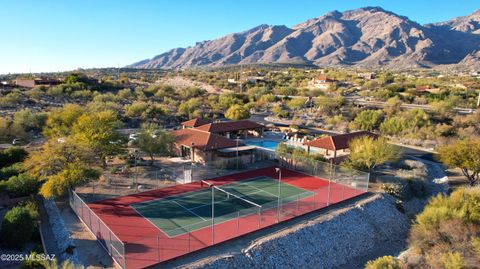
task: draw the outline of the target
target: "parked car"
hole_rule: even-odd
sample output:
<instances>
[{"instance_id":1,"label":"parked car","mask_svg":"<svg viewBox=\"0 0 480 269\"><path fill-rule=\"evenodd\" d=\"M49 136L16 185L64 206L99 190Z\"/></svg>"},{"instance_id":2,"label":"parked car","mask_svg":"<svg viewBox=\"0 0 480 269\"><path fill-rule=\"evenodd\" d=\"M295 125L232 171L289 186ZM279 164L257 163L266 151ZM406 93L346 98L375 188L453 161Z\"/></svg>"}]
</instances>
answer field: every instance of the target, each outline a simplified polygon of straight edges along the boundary
<instances>
[{"instance_id":1,"label":"parked car","mask_svg":"<svg viewBox=\"0 0 480 269\"><path fill-rule=\"evenodd\" d=\"M22 145L24 144L23 140L19 138L15 138L14 140L13 138L12 145Z\"/></svg>"},{"instance_id":2,"label":"parked car","mask_svg":"<svg viewBox=\"0 0 480 269\"><path fill-rule=\"evenodd\" d=\"M133 133L129 135L129 140L134 141L138 140L139 134L137 133Z\"/></svg>"}]
</instances>

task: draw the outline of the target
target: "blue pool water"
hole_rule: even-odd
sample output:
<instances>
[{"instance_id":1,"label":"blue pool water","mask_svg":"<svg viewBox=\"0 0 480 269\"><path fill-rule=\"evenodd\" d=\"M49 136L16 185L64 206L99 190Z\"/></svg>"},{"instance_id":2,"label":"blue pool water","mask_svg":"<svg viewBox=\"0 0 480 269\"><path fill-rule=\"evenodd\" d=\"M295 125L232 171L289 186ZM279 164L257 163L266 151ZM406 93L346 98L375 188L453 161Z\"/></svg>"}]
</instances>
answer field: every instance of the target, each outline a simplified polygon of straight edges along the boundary
<instances>
[{"instance_id":1,"label":"blue pool water","mask_svg":"<svg viewBox=\"0 0 480 269\"><path fill-rule=\"evenodd\" d=\"M266 140L260 140L256 141L246 141L246 144L249 145L265 148L270 150L275 151L278 145L278 144L282 143L280 141Z\"/></svg>"}]
</instances>

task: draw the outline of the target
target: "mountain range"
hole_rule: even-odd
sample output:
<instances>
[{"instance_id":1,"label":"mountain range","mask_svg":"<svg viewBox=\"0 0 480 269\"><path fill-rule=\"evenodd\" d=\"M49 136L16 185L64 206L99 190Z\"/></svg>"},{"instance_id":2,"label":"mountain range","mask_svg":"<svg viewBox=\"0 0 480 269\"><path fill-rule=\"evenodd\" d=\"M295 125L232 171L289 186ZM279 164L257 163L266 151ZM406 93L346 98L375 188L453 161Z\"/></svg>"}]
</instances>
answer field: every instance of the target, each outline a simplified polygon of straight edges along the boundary
<instances>
[{"instance_id":1,"label":"mountain range","mask_svg":"<svg viewBox=\"0 0 480 269\"><path fill-rule=\"evenodd\" d=\"M468 16L460 17L444 22L422 25L407 18L385 10L379 7L366 7L345 12L333 11L322 16L305 21L292 27L261 25L243 32L230 34L214 40L199 42L194 46L183 48L176 48L149 59L132 64L128 67L142 68L183 69L209 67L219 67L241 64L303 64L307 65L376 68L383 67L395 69L414 68L426 68L441 66L471 69L480 69L480 9Z\"/></svg>"}]
</instances>

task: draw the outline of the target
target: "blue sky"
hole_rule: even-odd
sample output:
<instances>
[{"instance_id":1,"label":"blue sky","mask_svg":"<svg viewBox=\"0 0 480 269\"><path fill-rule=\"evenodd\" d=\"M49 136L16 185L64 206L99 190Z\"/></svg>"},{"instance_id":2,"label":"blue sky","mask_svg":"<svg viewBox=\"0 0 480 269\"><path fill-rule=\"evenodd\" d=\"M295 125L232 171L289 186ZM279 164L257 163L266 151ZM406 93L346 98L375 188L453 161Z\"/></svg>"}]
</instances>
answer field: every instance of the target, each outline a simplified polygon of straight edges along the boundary
<instances>
[{"instance_id":1,"label":"blue sky","mask_svg":"<svg viewBox=\"0 0 480 269\"><path fill-rule=\"evenodd\" d=\"M264 23L272 25L280 24L291 26L310 18L317 17L333 10L343 11L366 6L378 6L409 18L420 23L438 22L469 14L480 8L479 0L384 0L380 1L364 0L229 0L129 0L49 0L45 1L31 0L0 0L0 35L0 74L22 72L60 71L80 68L123 66L144 59L149 58L173 48L194 45L196 41L210 40L232 32L242 31Z\"/></svg>"}]
</instances>

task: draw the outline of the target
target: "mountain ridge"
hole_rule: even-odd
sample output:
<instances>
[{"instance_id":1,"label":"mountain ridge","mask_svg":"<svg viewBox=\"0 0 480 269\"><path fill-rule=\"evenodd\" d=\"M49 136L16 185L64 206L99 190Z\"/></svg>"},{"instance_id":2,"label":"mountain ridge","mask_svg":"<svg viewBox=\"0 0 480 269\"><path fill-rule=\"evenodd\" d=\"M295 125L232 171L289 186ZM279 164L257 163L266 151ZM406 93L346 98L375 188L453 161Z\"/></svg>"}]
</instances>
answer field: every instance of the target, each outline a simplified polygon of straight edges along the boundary
<instances>
[{"instance_id":1,"label":"mountain ridge","mask_svg":"<svg viewBox=\"0 0 480 269\"><path fill-rule=\"evenodd\" d=\"M217 39L198 42L193 46L185 48L177 48L135 63L127 67L142 68L182 69L209 67L219 67L240 64L302 64L322 66L346 66L375 68L379 67L396 68L416 68L433 67L443 65L477 69L480 65L477 60L480 53L480 9L469 15L443 22L422 25L405 17L386 10L380 7L366 7L342 12L336 10L289 27L282 25L271 25L263 24L241 32L228 34Z\"/></svg>"}]
</instances>

